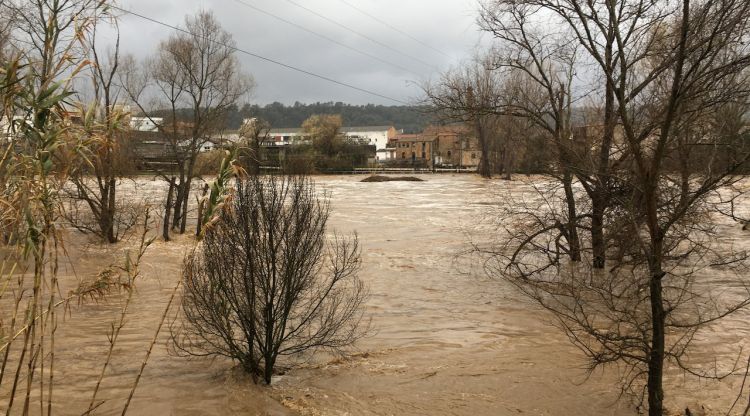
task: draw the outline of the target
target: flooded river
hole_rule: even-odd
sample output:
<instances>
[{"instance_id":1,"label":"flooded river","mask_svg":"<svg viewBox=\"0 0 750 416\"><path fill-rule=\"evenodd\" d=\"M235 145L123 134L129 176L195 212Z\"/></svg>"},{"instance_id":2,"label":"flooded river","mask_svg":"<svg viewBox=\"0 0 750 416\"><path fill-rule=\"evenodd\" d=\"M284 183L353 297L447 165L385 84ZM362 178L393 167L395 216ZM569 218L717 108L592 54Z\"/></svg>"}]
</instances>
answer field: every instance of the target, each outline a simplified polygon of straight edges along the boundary
<instances>
[{"instance_id":1,"label":"flooded river","mask_svg":"<svg viewBox=\"0 0 750 416\"><path fill-rule=\"evenodd\" d=\"M373 333L358 343L354 355L347 359L319 356L274 378L273 387L256 387L227 361L171 357L166 347L168 328L161 333L129 410L132 415L501 415L633 415L638 413L627 397L620 398L615 369L586 374L584 358L551 323L551 317L502 281L487 278L476 261L460 254L468 248L468 241L488 239L495 233L483 220L500 189L525 190L523 182L486 181L471 175L424 175L425 182L360 183L358 176L317 177L318 186L330 192L333 211L329 227L341 232L358 232L364 261L360 275L372 292L366 306ZM173 242L156 241L144 257L143 274L114 353L115 358L97 398L106 401L94 414L119 414L180 272L182 257L193 243L191 238L179 237ZM115 296L105 301L73 307L58 328L56 414L80 415L87 407L108 348L107 333L118 318L123 299ZM699 384L676 377L667 388L669 407L677 410L697 400L717 410L730 406L741 379ZM69 235L70 244L77 245L63 271L66 291L79 279L122 255L122 249L83 244L81 236ZM706 347L720 352L728 344L735 348L750 339L746 314L728 319L712 332L715 341ZM135 196L161 191L164 183L144 181ZM727 229L741 237L739 227L727 225Z\"/></svg>"}]
</instances>

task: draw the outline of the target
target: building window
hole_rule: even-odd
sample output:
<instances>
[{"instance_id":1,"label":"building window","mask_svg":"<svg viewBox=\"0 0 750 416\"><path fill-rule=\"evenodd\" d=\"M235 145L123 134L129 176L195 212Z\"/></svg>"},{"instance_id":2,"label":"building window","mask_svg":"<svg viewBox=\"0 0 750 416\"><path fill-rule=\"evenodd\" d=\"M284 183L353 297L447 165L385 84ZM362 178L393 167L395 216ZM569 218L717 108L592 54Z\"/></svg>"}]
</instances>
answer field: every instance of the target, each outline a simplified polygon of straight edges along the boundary
<instances>
[{"instance_id":1,"label":"building window","mask_svg":"<svg viewBox=\"0 0 750 416\"><path fill-rule=\"evenodd\" d=\"M426 159L426 152L423 151L422 154L422 159Z\"/></svg>"},{"instance_id":2,"label":"building window","mask_svg":"<svg viewBox=\"0 0 750 416\"><path fill-rule=\"evenodd\" d=\"M471 157L472 159L476 159L476 155L475 153L471 153Z\"/></svg>"},{"instance_id":3,"label":"building window","mask_svg":"<svg viewBox=\"0 0 750 416\"><path fill-rule=\"evenodd\" d=\"M406 155L406 152L402 152L402 159L405 159Z\"/></svg>"},{"instance_id":4,"label":"building window","mask_svg":"<svg viewBox=\"0 0 750 416\"><path fill-rule=\"evenodd\" d=\"M448 151L447 152L447 157L451 157L452 155L450 150Z\"/></svg>"},{"instance_id":5,"label":"building window","mask_svg":"<svg viewBox=\"0 0 750 416\"><path fill-rule=\"evenodd\" d=\"M412 152L411 156L412 160L415 160L416 158L416 153L414 152Z\"/></svg>"}]
</instances>

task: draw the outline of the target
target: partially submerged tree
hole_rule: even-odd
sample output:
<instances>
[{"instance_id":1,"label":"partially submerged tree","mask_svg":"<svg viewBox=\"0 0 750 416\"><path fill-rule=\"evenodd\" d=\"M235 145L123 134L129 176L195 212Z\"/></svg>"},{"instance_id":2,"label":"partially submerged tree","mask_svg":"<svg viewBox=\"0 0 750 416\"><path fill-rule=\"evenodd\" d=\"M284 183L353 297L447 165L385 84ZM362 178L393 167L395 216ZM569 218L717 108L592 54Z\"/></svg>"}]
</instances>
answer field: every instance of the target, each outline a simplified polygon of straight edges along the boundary
<instances>
[{"instance_id":1,"label":"partially submerged tree","mask_svg":"<svg viewBox=\"0 0 750 416\"><path fill-rule=\"evenodd\" d=\"M263 120L256 118L252 118L244 121L240 128L239 135L241 139L238 150L238 162L249 174L259 174L262 160L261 147L261 143L268 138L271 127L269 123Z\"/></svg>"},{"instance_id":2,"label":"partially submerged tree","mask_svg":"<svg viewBox=\"0 0 750 416\"><path fill-rule=\"evenodd\" d=\"M270 383L279 357L298 355L320 349L341 351L363 335L362 305L368 291L356 275L360 265L360 253L356 236L350 239L326 235L329 212L329 201L318 196L311 180L303 177L252 176L238 179L236 191L220 216L204 228L202 244L185 259L184 272L185 291L182 302L184 323L173 331L174 346L178 352L201 356L224 356L238 361L245 371Z\"/></svg>"},{"instance_id":3,"label":"partially submerged tree","mask_svg":"<svg viewBox=\"0 0 750 416\"><path fill-rule=\"evenodd\" d=\"M114 82L120 69L119 32L116 22L113 18L111 22L118 34L114 47L103 57L96 40L97 26L93 27L89 34L87 41L91 63L90 72L90 81L94 97L86 104L81 104L79 116L82 122L75 127L80 142L76 148L82 150L73 153L69 173L74 189L69 193L72 200L65 216L74 227L84 232L90 232L110 243L116 243L128 229L135 225L139 212L123 201L117 199L117 186L119 181L133 171L134 167L127 133L129 129L128 122L130 116L120 100L120 87ZM105 23L101 17L96 25ZM82 210L80 204L86 205Z\"/></svg>"},{"instance_id":4,"label":"partially submerged tree","mask_svg":"<svg viewBox=\"0 0 750 416\"><path fill-rule=\"evenodd\" d=\"M608 203L607 195L610 191L610 174L618 117L615 96L615 86L597 71L606 72L612 77L626 76L613 53L619 48L613 32L620 21L613 17L619 16L623 20L632 19L637 22L646 17L624 10L616 11L614 16L607 14L601 15L605 8L617 6L571 0L558 4L547 0L513 1L498 0L484 2L480 12L479 24L482 29L492 34L497 43L494 51L493 63L496 68L522 74L523 82L536 92L530 97L517 89L501 112L511 112L534 120L539 127L548 130L553 144L557 152L562 183L567 189L574 174L589 195L592 212L586 213L590 223L586 228L590 230L593 261L594 268L605 268L607 242L604 229ZM575 74L579 67L590 62L580 57L585 52L586 58L593 57L597 68L591 76L598 80L593 86L579 85L578 99L584 95L593 100L600 109L596 118L586 123L596 129L596 138L588 144L585 155L575 155L567 143L571 137L573 124L571 117ZM560 11L560 25L553 31L541 15L552 9ZM625 27L631 32L624 36L629 41L643 28L638 24ZM570 209L574 211L571 194L567 194ZM621 49L631 45L620 45Z\"/></svg>"},{"instance_id":5,"label":"partially submerged tree","mask_svg":"<svg viewBox=\"0 0 750 416\"><path fill-rule=\"evenodd\" d=\"M156 109L167 116L163 123L155 123L160 133L164 135L168 144L169 154L177 169L177 177L172 224L173 229L179 227L180 233L185 232L192 181L195 177L195 163L203 145L223 129L227 113L245 96L252 90L254 84L252 78L242 72L234 51L234 41L231 34L223 29L211 12L201 12L194 16L186 16L185 31L173 33L168 40L161 42L157 54L150 63L148 74L123 74L123 82L130 97L146 117L154 118ZM149 106L146 101L151 97L151 93L157 97L156 102Z\"/></svg>"},{"instance_id":6,"label":"partially submerged tree","mask_svg":"<svg viewBox=\"0 0 750 416\"><path fill-rule=\"evenodd\" d=\"M500 102L503 98L502 90L502 81L498 74L489 67L485 58L476 57L472 62L459 69L449 71L442 75L439 81L424 86L423 90L427 96L426 103L436 110L439 119L444 122L455 123L464 123L470 126L479 143L481 155L478 171L482 177L488 178L492 176L493 168L490 153L495 146L491 144L492 139L503 141L512 138L498 136L499 128L496 112ZM502 163L503 168L509 168L511 163ZM506 152L503 156L508 157L510 152ZM511 172L506 171L506 178Z\"/></svg>"},{"instance_id":7,"label":"partially submerged tree","mask_svg":"<svg viewBox=\"0 0 750 416\"><path fill-rule=\"evenodd\" d=\"M664 414L664 371L671 365L703 378L719 377L686 360L697 333L716 321L750 304L750 292L743 277L745 255L731 255L732 251L714 234L713 217L727 199L725 194L734 192L735 174L746 167L750 151L712 123L731 104L748 102L747 68L750 63L747 35L750 25L750 2L735 0L710 1L646 2L623 0L600 2L531 0L486 2L480 22L499 39L499 67L510 67L525 74L548 93L543 102L550 110L530 112L530 116L562 121L553 104L568 101L563 83L549 81L558 59L549 54L559 51L558 33L570 33L583 54L574 68L586 68L599 83L590 93L597 106L593 125L583 126L583 137L593 137L563 161L585 190L586 201L576 204L579 219L573 225L591 230L591 259L583 255L581 262L565 263L566 247L559 243L564 234L557 222L565 217L560 198L548 190L538 193L540 209L502 219L511 234L492 254L497 261L493 269L551 312L567 335L590 359L592 368L607 364L620 364L627 387L642 386L651 416ZM719 299L705 270L722 266L741 290ZM727 149L732 158L717 158L717 149Z\"/></svg>"}]
</instances>

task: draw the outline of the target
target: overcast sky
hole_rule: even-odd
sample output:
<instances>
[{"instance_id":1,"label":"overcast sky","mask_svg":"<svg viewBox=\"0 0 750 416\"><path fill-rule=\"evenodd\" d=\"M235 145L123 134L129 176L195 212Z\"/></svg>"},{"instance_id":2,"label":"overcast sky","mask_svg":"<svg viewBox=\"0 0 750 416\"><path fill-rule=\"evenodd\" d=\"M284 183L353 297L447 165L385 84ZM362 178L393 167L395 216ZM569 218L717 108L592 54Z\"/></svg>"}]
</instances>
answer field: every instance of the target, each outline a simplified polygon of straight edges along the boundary
<instances>
[{"instance_id":1,"label":"overcast sky","mask_svg":"<svg viewBox=\"0 0 750 416\"><path fill-rule=\"evenodd\" d=\"M124 8L173 25L184 26L184 16L202 10L212 10L224 28L232 34L239 48L402 101L413 102L420 94L416 85L467 58L475 51L482 37L476 27L475 20L477 5L476 0L122 0L120 4ZM392 101L333 84L242 54L238 54L244 69L255 77L257 88L249 101L260 104L277 101L289 104L296 102L337 101L356 104L399 104ZM168 37L169 29L130 15L124 15L120 22L122 49L141 59L152 54L160 40ZM377 58L369 57L336 44L248 7L249 5L280 17ZM295 5L292 1L371 38L360 36ZM425 43L428 47L352 8L348 3Z\"/></svg>"}]
</instances>

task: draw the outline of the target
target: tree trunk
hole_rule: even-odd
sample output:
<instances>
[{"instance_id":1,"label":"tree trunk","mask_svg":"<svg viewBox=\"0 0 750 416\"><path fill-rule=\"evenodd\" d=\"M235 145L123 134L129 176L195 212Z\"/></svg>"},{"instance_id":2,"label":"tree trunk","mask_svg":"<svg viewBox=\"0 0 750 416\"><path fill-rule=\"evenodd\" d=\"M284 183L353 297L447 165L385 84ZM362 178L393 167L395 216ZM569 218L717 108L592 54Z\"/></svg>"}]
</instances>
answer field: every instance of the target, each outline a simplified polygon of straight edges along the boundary
<instances>
[{"instance_id":1,"label":"tree trunk","mask_svg":"<svg viewBox=\"0 0 750 416\"><path fill-rule=\"evenodd\" d=\"M274 362L273 364L273 358L271 357L266 357L266 362L264 368L264 375L263 375L265 383L270 386L272 379ZM270 355L272 354L267 354Z\"/></svg>"},{"instance_id":2,"label":"tree trunk","mask_svg":"<svg viewBox=\"0 0 750 416\"><path fill-rule=\"evenodd\" d=\"M605 89L604 128L602 142L600 146L595 174L594 190L591 196L592 200L592 220L591 227L593 262L593 267L597 269L604 269L606 261L606 243L604 235L604 215L607 205L609 182L609 163L610 153L614 137L615 128L617 120L614 84L608 76ZM613 55L614 33L610 27L605 53L606 70L607 74L613 73Z\"/></svg>"},{"instance_id":3,"label":"tree trunk","mask_svg":"<svg viewBox=\"0 0 750 416\"><path fill-rule=\"evenodd\" d=\"M187 179L185 183L185 188L183 191L182 211L180 217L180 234L184 234L186 230L187 213L189 204L190 186L191 188L192 177L189 172Z\"/></svg>"},{"instance_id":4,"label":"tree trunk","mask_svg":"<svg viewBox=\"0 0 750 416\"><path fill-rule=\"evenodd\" d=\"M577 231L577 216L575 198L574 192L572 186L572 175L566 167L563 177L563 183L568 214L567 229L567 234L569 246L569 254L571 261L577 262L581 261L580 244L580 240Z\"/></svg>"},{"instance_id":5,"label":"tree trunk","mask_svg":"<svg viewBox=\"0 0 750 416\"><path fill-rule=\"evenodd\" d=\"M181 161L179 167L179 181L176 186L176 193L174 206L174 210L172 220L172 225L173 231L179 226L182 212L183 212L182 207L186 200L185 187L186 180L185 169L185 161Z\"/></svg>"},{"instance_id":6,"label":"tree trunk","mask_svg":"<svg viewBox=\"0 0 750 416\"><path fill-rule=\"evenodd\" d=\"M163 229L163 235L164 241L170 241L169 233L170 225L170 216L172 205L172 201L175 187L176 177L172 176L169 182L169 188L165 205L165 211Z\"/></svg>"},{"instance_id":7,"label":"tree trunk","mask_svg":"<svg viewBox=\"0 0 750 416\"><path fill-rule=\"evenodd\" d=\"M175 192L174 199L171 224L173 232L179 225L181 219L180 215L182 211L183 191L184 183L181 181L177 182L176 180L174 187Z\"/></svg>"},{"instance_id":8,"label":"tree trunk","mask_svg":"<svg viewBox=\"0 0 750 416\"><path fill-rule=\"evenodd\" d=\"M662 383L663 375L663 366L665 351L665 314L662 296L662 279L664 275L659 264L652 265L650 284L650 299L652 315L652 333L651 348L649 356L648 369L648 380L647 384L649 411L649 416L662 416L663 412L663 401L664 395Z\"/></svg>"},{"instance_id":9,"label":"tree trunk","mask_svg":"<svg viewBox=\"0 0 750 416\"><path fill-rule=\"evenodd\" d=\"M100 190L99 209L97 211L92 208L92 212L96 218L99 227L100 237L105 241L109 243L115 243L112 236L113 222L109 204L110 200L109 196L110 190L108 183L104 186L99 188ZM86 201L90 208L95 201L96 196L93 196L91 201Z\"/></svg>"},{"instance_id":10,"label":"tree trunk","mask_svg":"<svg viewBox=\"0 0 750 416\"><path fill-rule=\"evenodd\" d=\"M602 269L605 267L606 259L606 246L604 234L604 220L603 222L605 203L605 199L602 194L603 189L596 189L592 199L592 208L591 231L592 240L591 240L593 256L593 267L596 269Z\"/></svg>"},{"instance_id":11,"label":"tree trunk","mask_svg":"<svg viewBox=\"0 0 750 416\"><path fill-rule=\"evenodd\" d=\"M106 234L108 239L109 243L115 243L118 241L117 236L115 232L116 200L116 179L113 177L109 177L109 183L108 202L106 212L108 223Z\"/></svg>"},{"instance_id":12,"label":"tree trunk","mask_svg":"<svg viewBox=\"0 0 750 416\"><path fill-rule=\"evenodd\" d=\"M205 205L205 198L207 194L209 189L209 185L205 183L202 193L201 199L198 205L198 218L196 228L196 237L200 236L202 228L203 222L203 213Z\"/></svg>"},{"instance_id":13,"label":"tree trunk","mask_svg":"<svg viewBox=\"0 0 750 416\"><path fill-rule=\"evenodd\" d=\"M264 344L265 342L264 371L264 380L266 384L270 385L272 380L273 368L275 364L275 357L274 340L273 335L275 322L273 314L273 299L272 301L273 294L271 294L271 299L266 300L267 304L265 308L265 337ZM269 240L274 241L271 237Z\"/></svg>"},{"instance_id":14,"label":"tree trunk","mask_svg":"<svg viewBox=\"0 0 750 416\"><path fill-rule=\"evenodd\" d=\"M511 156L511 152L508 145L507 146L507 142L502 155L503 161L503 179L508 181L512 180Z\"/></svg>"},{"instance_id":15,"label":"tree trunk","mask_svg":"<svg viewBox=\"0 0 750 416\"><path fill-rule=\"evenodd\" d=\"M480 116L476 115L475 118L475 125L476 131L481 153L480 164L479 162L478 170L479 174L484 178L491 178L491 166L489 160L489 156L488 145L486 136L485 127Z\"/></svg>"}]
</instances>

